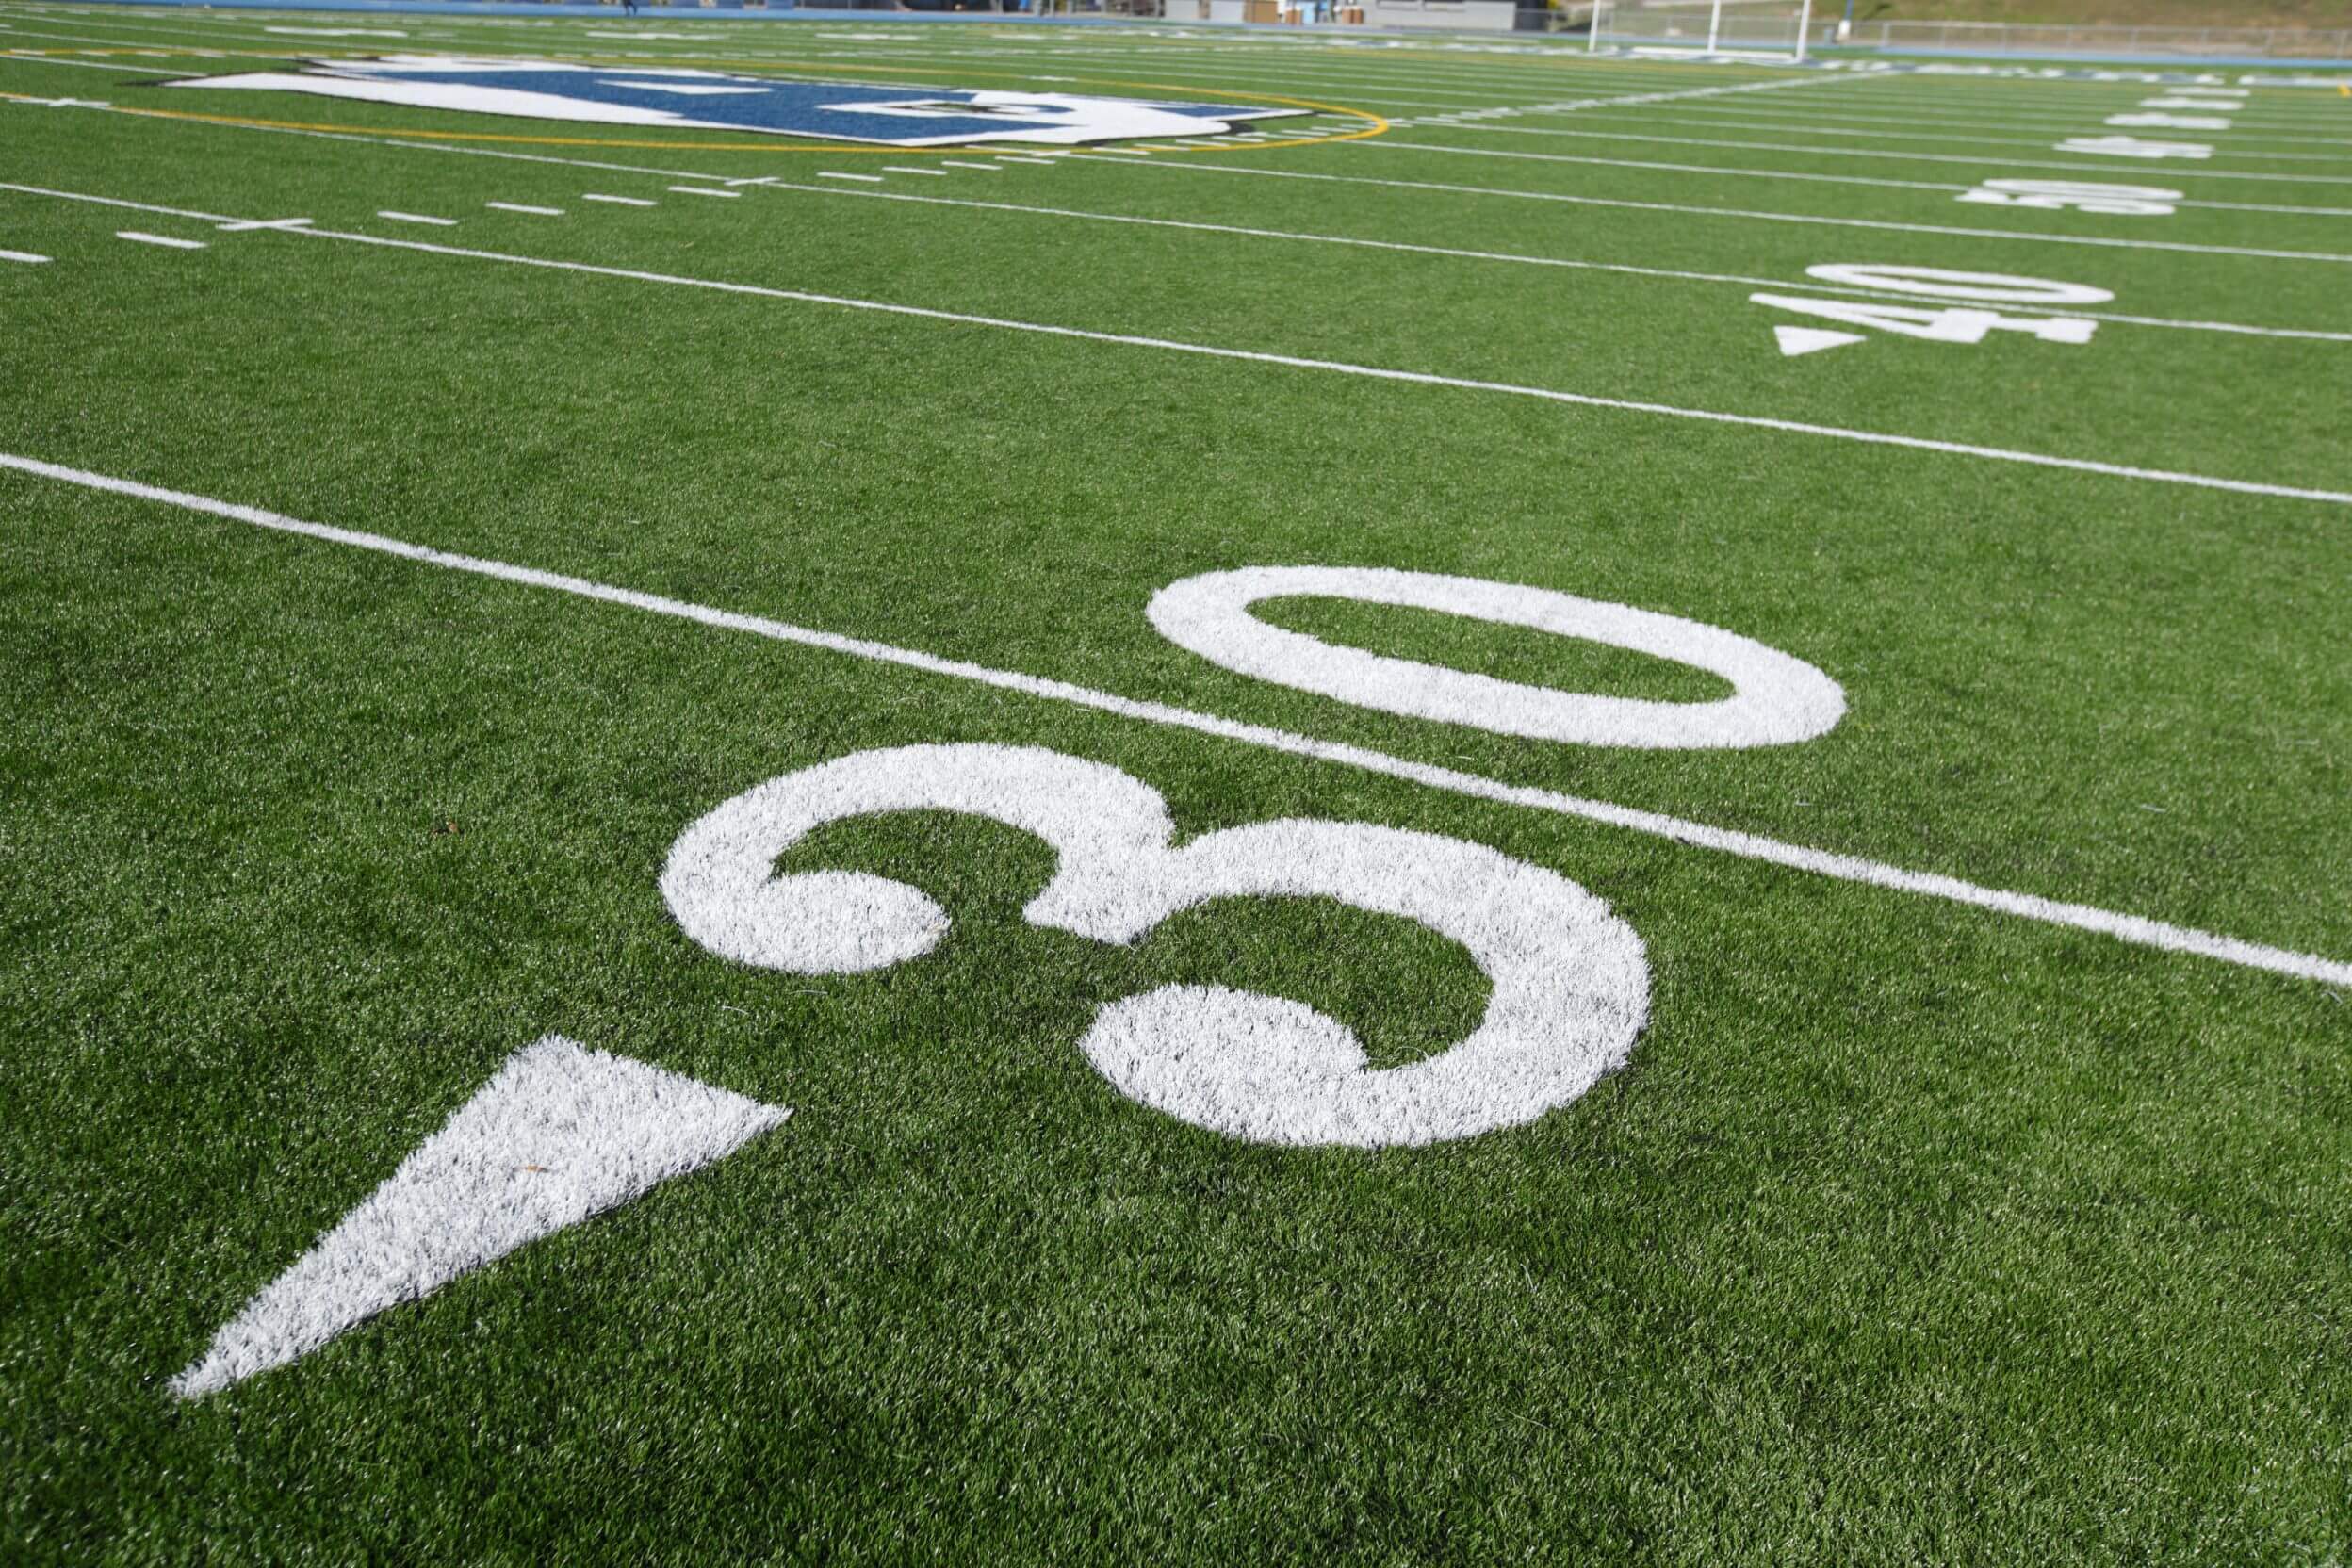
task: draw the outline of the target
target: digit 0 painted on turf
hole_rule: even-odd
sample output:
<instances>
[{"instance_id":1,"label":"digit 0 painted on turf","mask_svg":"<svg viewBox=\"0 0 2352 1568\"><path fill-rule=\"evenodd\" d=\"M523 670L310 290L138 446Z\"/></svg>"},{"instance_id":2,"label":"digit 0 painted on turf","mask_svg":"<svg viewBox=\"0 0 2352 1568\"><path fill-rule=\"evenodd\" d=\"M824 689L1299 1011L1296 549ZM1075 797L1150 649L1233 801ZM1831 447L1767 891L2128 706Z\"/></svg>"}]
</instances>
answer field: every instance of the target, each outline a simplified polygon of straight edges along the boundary
<instances>
[{"instance_id":1,"label":"digit 0 painted on turf","mask_svg":"<svg viewBox=\"0 0 2352 1568\"><path fill-rule=\"evenodd\" d=\"M1667 614L1525 585L1383 568L1290 566L1244 568L1186 578L1158 592L1148 606L1149 620L1168 640L1227 669L1378 710L1483 729L1492 733L1568 743L1654 749L1731 748L1789 743L1813 739L1835 727L1846 710L1843 690L1819 668L1737 633ZM1657 657L1711 673L1734 686L1734 695L1711 702L1665 702L1562 692L1336 645L1258 620L1250 612L1257 602L1281 597L1318 597L1423 610L1584 640Z\"/></svg>"}]
</instances>

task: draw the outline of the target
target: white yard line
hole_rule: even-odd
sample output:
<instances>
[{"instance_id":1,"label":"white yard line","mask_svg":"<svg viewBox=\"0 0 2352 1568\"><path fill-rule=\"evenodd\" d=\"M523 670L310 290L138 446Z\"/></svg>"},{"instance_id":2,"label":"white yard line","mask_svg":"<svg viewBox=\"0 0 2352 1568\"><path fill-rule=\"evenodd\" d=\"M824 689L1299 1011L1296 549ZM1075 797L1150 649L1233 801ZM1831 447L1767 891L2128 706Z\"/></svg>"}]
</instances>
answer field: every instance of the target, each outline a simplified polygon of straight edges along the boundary
<instances>
[{"instance_id":1,"label":"white yard line","mask_svg":"<svg viewBox=\"0 0 2352 1568\"><path fill-rule=\"evenodd\" d=\"M885 183L883 176L869 174L825 171L818 171L816 178L876 184Z\"/></svg>"},{"instance_id":2,"label":"white yard line","mask_svg":"<svg viewBox=\"0 0 2352 1568\"><path fill-rule=\"evenodd\" d=\"M846 190L773 180L762 183L774 190L824 196L845 197L1297 242L1313 243L1485 262L1594 271L1651 279L1781 288L1918 303L1919 293L1828 285L1809 278L1797 280L1667 269L1263 228L902 192ZM2069 306L2063 315L2142 326L2295 339L2352 343L2352 332L2280 328L2121 314Z\"/></svg>"},{"instance_id":3,"label":"white yard line","mask_svg":"<svg viewBox=\"0 0 2352 1568\"><path fill-rule=\"evenodd\" d=\"M377 216L385 220L430 226L458 226L458 220L440 217L409 213L400 211L385 209L378 211Z\"/></svg>"},{"instance_id":4,"label":"white yard line","mask_svg":"<svg viewBox=\"0 0 2352 1568\"><path fill-rule=\"evenodd\" d=\"M1819 157L1838 157L1960 165L1977 169L2056 171L2100 173L2113 177L2135 175L2227 179L2301 185L2352 185L2352 176L2312 175L2195 168L2168 162L2151 168L2062 160L1899 152L1625 133L1579 131L1554 127L1479 125L1446 128L1482 132L1732 150L1772 151ZM1386 137L1339 144L1361 149L1413 151L1544 159L1560 155L1415 143Z\"/></svg>"},{"instance_id":5,"label":"white yard line","mask_svg":"<svg viewBox=\"0 0 2352 1568\"><path fill-rule=\"evenodd\" d=\"M207 248L205 242L170 237L140 231L117 231L117 237L127 240L159 247L182 250L200 250Z\"/></svg>"},{"instance_id":6,"label":"white yard line","mask_svg":"<svg viewBox=\"0 0 2352 1568\"><path fill-rule=\"evenodd\" d=\"M484 203L486 208L515 213L541 216L564 216L563 208L493 201Z\"/></svg>"},{"instance_id":7,"label":"white yard line","mask_svg":"<svg viewBox=\"0 0 2352 1568\"><path fill-rule=\"evenodd\" d=\"M1661 814L1417 762L1362 747L851 636L710 607L499 561L449 552L390 537L308 522L265 510L2 452L0 467L400 559L937 675L1376 774L1495 803L1547 811L1840 880L1927 896L2169 952L2191 955L2339 987L2352 986L2352 964L2102 908L1997 889Z\"/></svg>"},{"instance_id":8,"label":"white yard line","mask_svg":"<svg viewBox=\"0 0 2352 1568\"><path fill-rule=\"evenodd\" d=\"M2352 263L2352 254L2205 245L2183 242L2119 238L1795 214L1593 197L1436 182L1408 181L1268 169L1223 162L1213 164L1162 159L1152 167L1274 178L1329 182L1726 219L2041 243L2340 264Z\"/></svg>"},{"instance_id":9,"label":"white yard line","mask_svg":"<svg viewBox=\"0 0 2352 1568\"><path fill-rule=\"evenodd\" d=\"M740 191L699 186L672 185L667 188L673 192L730 199L740 198Z\"/></svg>"},{"instance_id":10,"label":"white yard line","mask_svg":"<svg viewBox=\"0 0 2352 1568\"><path fill-rule=\"evenodd\" d=\"M2233 493L2352 506L2352 492L2299 487L1871 431L1580 393L1564 390L978 315L878 301L321 229L301 228L274 233L495 263L939 321L1075 340L1383 381L1498 395L1989 461ZM1 190L221 222L239 221L224 216L19 184L0 183Z\"/></svg>"},{"instance_id":11,"label":"white yard line","mask_svg":"<svg viewBox=\"0 0 2352 1568\"><path fill-rule=\"evenodd\" d=\"M44 264L52 261L51 257L32 253L10 250L0 250L0 260L26 264Z\"/></svg>"},{"instance_id":12,"label":"white yard line","mask_svg":"<svg viewBox=\"0 0 2352 1568\"><path fill-rule=\"evenodd\" d=\"M645 208L656 207L658 203L645 199L599 193L583 193L580 200L588 202Z\"/></svg>"}]
</instances>

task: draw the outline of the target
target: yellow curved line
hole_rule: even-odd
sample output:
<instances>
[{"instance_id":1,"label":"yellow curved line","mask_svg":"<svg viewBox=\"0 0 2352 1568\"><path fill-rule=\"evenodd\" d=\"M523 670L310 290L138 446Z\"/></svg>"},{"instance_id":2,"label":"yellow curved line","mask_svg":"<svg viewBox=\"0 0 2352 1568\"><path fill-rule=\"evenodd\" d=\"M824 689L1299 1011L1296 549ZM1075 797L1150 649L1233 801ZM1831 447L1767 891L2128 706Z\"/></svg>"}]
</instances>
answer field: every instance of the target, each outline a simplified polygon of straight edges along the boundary
<instances>
[{"instance_id":1,"label":"yellow curved line","mask_svg":"<svg viewBox=\"0 0 2352 1568\"><path fill-rule=\"evenodd\" d=\"M145 117L219 124L449 141L645 150L788 152L905 155L987 151L985 142L947 147L860 146L837 142L799 143L766 141L726 143L535 136L509 133L432 131L331 122L290 122L116 106L117 111ZM1387 120L1367 110L1310 100L1158 83L1083 76L1070 78L1073 83L1134 88L1225 99L1241 104L1272 104L1348 116L1367 122L1364 130L1197 150L1221 152L1329 144L1376 137L1393 128ZM661 63L709 67L755 74L762 66L787 72L864 73L862 68L776 60L751 63L664 57ZM205 57L220 53L174 48L163 50L0 51L0 59L18 55L74 54ZM250 54L246 57L272 59L362 59L378 57L378 52L301 52L293 54ZM1022 74L947 67L938 73L1026 82ZM564 57L586 63L644 66L620 56L580 55ZM523 59L529 57L477 57Z\"/></svg>"}]
</instances>

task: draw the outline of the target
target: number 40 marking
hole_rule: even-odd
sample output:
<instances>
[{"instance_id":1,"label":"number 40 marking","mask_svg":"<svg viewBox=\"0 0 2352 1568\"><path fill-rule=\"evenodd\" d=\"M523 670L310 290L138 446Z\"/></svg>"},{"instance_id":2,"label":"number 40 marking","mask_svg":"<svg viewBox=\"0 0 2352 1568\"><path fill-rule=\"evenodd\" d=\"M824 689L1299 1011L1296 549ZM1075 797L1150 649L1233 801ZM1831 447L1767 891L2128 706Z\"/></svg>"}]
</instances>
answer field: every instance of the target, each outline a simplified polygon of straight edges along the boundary
<instances>
[{"instance_id":1,"label":"number 40 marking","mask_svg":"<svg viewBox=\"0 0 2352 1568\"><path fill-rule=\"evenodd\" d=\"M2099 323L2088 317L2012 315L1985 307L1990 304L2080 306L2106 302L2112 292L2090 286L2002 274L1890 265L1826 264L1808 268L1807 276L1845 287L1960 302L1931 306L1772 293L1751 294L1751 302L1881 333L1936 342L1975 345L1996 331L2019 333L2044 342L2077 345L2089 342ZM1782 325L1774 329L1784 355L1795 356L1866 340L1857 333Z\"/></svg>"}]
</instances>

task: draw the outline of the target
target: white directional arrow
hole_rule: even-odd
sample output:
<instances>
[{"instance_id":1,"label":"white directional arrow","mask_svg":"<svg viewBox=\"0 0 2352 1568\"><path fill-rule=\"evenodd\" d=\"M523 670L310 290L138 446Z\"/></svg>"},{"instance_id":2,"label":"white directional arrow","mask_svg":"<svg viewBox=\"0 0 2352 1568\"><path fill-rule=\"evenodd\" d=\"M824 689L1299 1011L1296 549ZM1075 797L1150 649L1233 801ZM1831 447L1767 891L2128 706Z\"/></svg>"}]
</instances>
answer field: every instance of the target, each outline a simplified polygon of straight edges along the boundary
<instances>
[{"instance_id":1,"label":"white directional arrow","mask_svg":"<svg viewBox=\"0 0 2352 1568\"><path fill-rule=\"evenodd\" d=\"M1774 331L1783 356L1795 357L1864 341L1862 335L1831 330L1788 325L1776 325Z\"/></svg>"},{"instance_id":2,"label":"white directional arrow","mask_svg":"<svg viewBox=\"0 0 2352 1568\"><path fill-rule=\"evenodd\" d=\"M790 1112L551 1035L520 1051L375 1191L220 1331L206 1353L170 1383L184 1399L213 1392L300 1358L383 1310L423 1295L528 1243L637 1198L660 1183L714 1162L783 1121Z\"/></svg>"}]
</instances>

